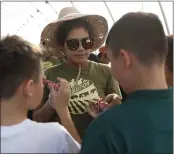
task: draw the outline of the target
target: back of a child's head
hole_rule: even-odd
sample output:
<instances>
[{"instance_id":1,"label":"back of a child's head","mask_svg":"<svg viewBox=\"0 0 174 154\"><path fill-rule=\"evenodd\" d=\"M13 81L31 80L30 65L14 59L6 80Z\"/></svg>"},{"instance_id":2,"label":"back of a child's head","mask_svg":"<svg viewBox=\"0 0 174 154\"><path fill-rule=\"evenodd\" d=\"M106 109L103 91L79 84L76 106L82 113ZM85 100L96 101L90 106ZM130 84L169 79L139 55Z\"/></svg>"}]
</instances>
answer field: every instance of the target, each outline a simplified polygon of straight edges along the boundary
<instances>
[{"instance_id":1,"label":"back of a child's head","mask_svg":"<svg viewBox=\"0 0 174 154\"><path fill-rule=\"evenodd\" d=\"M154 13L134 12L130 12L121 17L113 26L110 31L108 35L108 37L106 41L106 44L116 57L118 56L121 49L123 49L134 54L137 58L141 64L148 66L152 64L161 63L165 64L165 60L167 53L167 42L165 34L162 23L157 15L153 14Z\"/></svg>"},{"instance_id":2,"label":"back of a child's head","mask_svg":"<svg viewBox=\"0 0 174 154\"><path fill-rule=\"evenodd\" d=\"M3 99L9 99L15 95L16 91L21 84L26 81L32 79L36 82L37 82L39 78L39 74L41 73L41 58L42 54L39 47L36 46L18 36L14 35L12 36L7 36L0 41L0 98Z\"/></svg>"}]
</instances>

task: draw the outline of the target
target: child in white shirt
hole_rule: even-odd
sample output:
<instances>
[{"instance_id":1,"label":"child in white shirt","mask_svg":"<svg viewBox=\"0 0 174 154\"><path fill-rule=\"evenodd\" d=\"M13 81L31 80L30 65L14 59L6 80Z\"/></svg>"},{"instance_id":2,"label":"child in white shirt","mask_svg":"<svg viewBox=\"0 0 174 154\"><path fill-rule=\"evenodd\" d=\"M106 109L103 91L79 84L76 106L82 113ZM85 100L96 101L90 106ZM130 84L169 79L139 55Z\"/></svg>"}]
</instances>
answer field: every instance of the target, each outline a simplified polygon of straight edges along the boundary
<instances>
[{"instance_id":1,"label":"child in white shirt","mask_svg":"<svg viewBox=\"0 0 174 154\"><path fill-rule=\"evenodd\" d=\"M29 109L34 109L39 106L43 95L43 72L41 62L41 58L42 54L40 49L28 42L17 36L8 36L0 41L0 92L1 114L1 153L79 153L80 146L67 131L64 127L57 123L38 123L27 119L27 113ZM65 101L60 98L62 97L57 96L57 101Z\"/></svg>"}]
</instances>

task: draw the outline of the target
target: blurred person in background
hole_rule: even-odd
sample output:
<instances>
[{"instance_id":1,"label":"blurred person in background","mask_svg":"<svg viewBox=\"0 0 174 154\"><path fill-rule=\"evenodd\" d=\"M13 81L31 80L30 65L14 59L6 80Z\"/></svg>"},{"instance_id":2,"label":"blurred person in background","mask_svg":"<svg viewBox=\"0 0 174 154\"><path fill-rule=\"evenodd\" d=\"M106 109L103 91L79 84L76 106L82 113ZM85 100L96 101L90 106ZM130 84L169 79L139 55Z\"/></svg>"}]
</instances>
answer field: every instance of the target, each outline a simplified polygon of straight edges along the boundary
<instances>
[{"instance_id":1,"label":"blurred person in background","mask_svg":"<svg viewBox=\"0 0 174 154\"><path fill-rule=\"evenodd\" d=\"M99 54L97 56L99 60L99 63L107 64L108 65L110 61L107 55L107 48L104 46L99 49Z\"/></svg>"}]
</instances>

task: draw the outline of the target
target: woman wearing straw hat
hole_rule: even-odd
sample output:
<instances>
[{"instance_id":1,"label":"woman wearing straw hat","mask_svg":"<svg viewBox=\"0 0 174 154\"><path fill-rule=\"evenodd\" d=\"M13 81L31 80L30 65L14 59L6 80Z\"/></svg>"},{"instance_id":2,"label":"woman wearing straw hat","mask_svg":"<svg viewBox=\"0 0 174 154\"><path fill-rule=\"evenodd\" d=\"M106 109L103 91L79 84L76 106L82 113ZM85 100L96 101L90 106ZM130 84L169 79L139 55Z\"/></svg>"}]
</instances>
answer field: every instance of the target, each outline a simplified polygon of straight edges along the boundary
<instances>
[{"instance_id":1,"label":"woman wearing straw hat","mask_svg":"<svg viewBox=\"0 0 174 154\"><path fill-rule=\"evenodd\" d=\"M54 55L58 57L64 53L66 57L66 62L62 64L52 67L46 70L45 73L48 79L54 82L57 82L57 77L63 78L69 81L71 91L70 94L69 104L68 108L75 126L77 130L81 137L89 124L93 119L87 112L87 108L90 103L96 103L97 99L101 98L105 98L108 94L114 93L120 95L120 90L116 81L112 77L110 70L108 66L103 64L99 64L88 60L89 54L94 51L98 49L104 42L107 34L108 28L107 22L105 18L101 16L97 15L84 15L79 12L76 8L72 7L68 7L61 10L59 15L59 19L47 25L44 29L41 35L42 41L45 41L45 46L49 46L49 51ZM44 95L43 102L45 105L34 113L34 119L38 121L42 121L46 122L51 121L59 121L59 118L56 113L54 109L52 109L48 103L45 103L48 99L49 91L46 86Z\"/></svg>"}]
</instances>

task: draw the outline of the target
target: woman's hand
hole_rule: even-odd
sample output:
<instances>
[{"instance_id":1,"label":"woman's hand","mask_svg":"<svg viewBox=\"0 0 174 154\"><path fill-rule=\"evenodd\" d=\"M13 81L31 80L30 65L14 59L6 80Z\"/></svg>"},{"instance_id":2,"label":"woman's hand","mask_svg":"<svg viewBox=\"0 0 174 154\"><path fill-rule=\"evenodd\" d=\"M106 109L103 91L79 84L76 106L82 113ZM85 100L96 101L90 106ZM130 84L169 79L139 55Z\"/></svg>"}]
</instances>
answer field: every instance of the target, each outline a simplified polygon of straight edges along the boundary
<instances>
[{"instance_id":1,"label":"woman's hand","mask_svg":"<svg viewBox=\"0 0 174 154\"><path fill-rule=\"evenodd\" d=\"M89 114L90 115L94 118L96 118L99 114L99 112L98 114L94 108L94 106L95 105L91 104L87 107L87 110Z\"/></svg>"},{"instance_id":2,"label":"woman's hand","mask_svg":"<svg viewBox=\"0 0 174 154\"><path fill-rule=\"evenodd\" d=\"M122 103L121 99L122 101L122 99L119 95L114 93L115 94L111 94L107 95L103 101L108 103L108 105L104 110L110 109L109 108Z\"/></svg>"},{"instance_id":3,"label":"woman's hand","mask_svg":"<svg viewBox=\"0 0 174 154\"><path fill-rule=\"evenodd\" d=\"M104 111L114 106L123 103L121 101L121 97L119 95L115 94L111 94L107 95L103 101L103 102L108 103L107 107L102 111ZM95 110L93 105L91 103L87 109L89 114L94 118L95 118L101 113L97 113Z\"/></svg>"}]
</instances>

